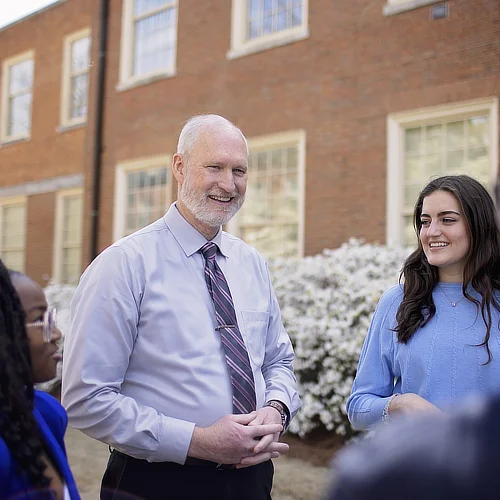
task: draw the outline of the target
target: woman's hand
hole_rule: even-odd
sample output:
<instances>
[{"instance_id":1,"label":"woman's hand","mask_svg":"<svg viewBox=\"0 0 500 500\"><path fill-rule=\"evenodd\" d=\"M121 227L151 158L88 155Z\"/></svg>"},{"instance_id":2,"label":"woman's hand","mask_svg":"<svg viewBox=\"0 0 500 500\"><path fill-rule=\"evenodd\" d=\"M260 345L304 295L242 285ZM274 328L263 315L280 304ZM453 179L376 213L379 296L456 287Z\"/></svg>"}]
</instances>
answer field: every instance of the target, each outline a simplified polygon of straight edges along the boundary
<instances>
[{"instance_id":1,"label":"woman's hand","mask_svg":"<svg viewBox=\"0 0 500 500\"><path fill-rule=\"evenodd\" d=\"M439 408L429 402L420 396L414 393L406 393L394 397L391 401L388 408L388 412L390 416L397 416L410 415L418 413L437 413L441 414L442 412Z\"/></svg>"}]
</instances>

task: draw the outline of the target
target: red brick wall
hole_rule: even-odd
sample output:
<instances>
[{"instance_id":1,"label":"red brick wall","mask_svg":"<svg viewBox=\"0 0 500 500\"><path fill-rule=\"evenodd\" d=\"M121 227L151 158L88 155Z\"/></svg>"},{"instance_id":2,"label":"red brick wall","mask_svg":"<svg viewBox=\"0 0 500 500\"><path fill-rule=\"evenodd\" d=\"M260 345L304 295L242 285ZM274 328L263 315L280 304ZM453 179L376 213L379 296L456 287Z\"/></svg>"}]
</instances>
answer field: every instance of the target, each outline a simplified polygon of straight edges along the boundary
<instances>
[{"instance_id":1,"label":"red brick wall","mask_svg":"<svg viewBox=\"0 0 500 500\"><path fill-rule=\"evenodd\" d=\"M33 97L31 138L26 141L3 144L0 148L0 187L9 186L61 176L83 173L85 154L84 149L86 128L82 127L74 130L59 132L63 44L64 36L89 26L91 17L88 0L63 0L48 9L19 22L0 30L0 61L30 50L35 51L35 68ZM45 195L30 197L28 201L26 271L43 285L42 275L51 274L54 219L54 193Z\"/></svg>"},{"instance_id":2,"label":"red brick wall","mask_svg":"<svg viewBox=\"0 0 500 500\"><path fill-rule=\"evenodd\" d=\"M352 236L381 241L385 240L386 182L386 119L388 113L500 94L500 16L498 0L456 0L448 2L450 15L446 20L430 20L429 6L386 18L381 12L385 1L353 0L339 3L328 0L310 1L310 36L307 40L229 61L225 58L230 42L230 0L182 0L179 7L177 76L122 92L115 91L119 76L119 47L121 31L121 0L111 0L110 50L108 60L105 144L100 241L101 249L111 243L115 163L146 155L173 152L182 123L190 116L202 112L219 113L234 121L251 137L303 128L307 132L305 252L312 255L327 247L335 247Z\"/></svg>"},{"instance_id":3,"label":"red brick wall","mask_svg":"<svg viewBox=\"0 0 500 500\"><path fill-rule=\"evenodd\" d=\"M314 254L326 247L335 247L354 235L378 242L385 240L386 189L386 117L390 113L490 96L500 95L500 5L498 0L449 0L449 17L444 20L430 20L430 6L387 17L382 12L386 0L309 0L309 39L233 60L225 59L230 45L231 0L180 0L179 5L177 76L118 93L122 0L110 0L110 14L105 97L102 190L99 225L99 250L112 242L115 165L142 156L173 153L182 123L193 114L208 112L221 114L236 122L249 138L303 128L307 132L306 173L305 254ZM67 0L40 14L0 32L0 60L36 47L34 110L31 141L0 147L1 186L85 171L86 201L84 261L88 262L96 87L99 31L99 0ZM88 127L65 133L56 132L59 119L60 86L63 36L91 24L93 32L89 122ZM34 257L36 251L28 249L28 269L40 276L51 269L51 257ZM47 214L47 225L45 249L53 242L53 219ZM29 232L35 221L29 216Z\"/></svg>"}]
</instances>

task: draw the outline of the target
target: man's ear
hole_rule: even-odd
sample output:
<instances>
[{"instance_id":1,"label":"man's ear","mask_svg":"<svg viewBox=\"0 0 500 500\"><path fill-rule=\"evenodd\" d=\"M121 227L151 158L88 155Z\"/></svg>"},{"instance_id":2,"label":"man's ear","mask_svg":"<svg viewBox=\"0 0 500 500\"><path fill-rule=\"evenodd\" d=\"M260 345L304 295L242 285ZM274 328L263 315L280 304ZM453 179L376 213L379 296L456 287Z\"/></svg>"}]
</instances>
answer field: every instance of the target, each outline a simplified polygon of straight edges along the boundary
<instances>
[{"instance_id":1,"label":"man's ear","mask_svg":"<svg viewBox=\"0 0 500 500\"><path fill-rule=\"evenodd\" d=\"M177 182L181 184L184 182L186 170L186 165L183 157L179 153L175 153L172 159L172 171L173 175Z\"/></svg>"}]
</instances>

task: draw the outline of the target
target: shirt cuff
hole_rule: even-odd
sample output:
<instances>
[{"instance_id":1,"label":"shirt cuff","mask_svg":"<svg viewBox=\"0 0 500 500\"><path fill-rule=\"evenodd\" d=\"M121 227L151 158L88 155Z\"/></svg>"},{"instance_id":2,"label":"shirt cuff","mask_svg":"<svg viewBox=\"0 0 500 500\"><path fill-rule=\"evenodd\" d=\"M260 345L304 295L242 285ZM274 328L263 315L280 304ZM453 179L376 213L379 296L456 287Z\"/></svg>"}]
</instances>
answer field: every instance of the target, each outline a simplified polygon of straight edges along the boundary
<instances>
[{"instance_id":1,"label":"shirt cuff","mask_svg":"<svg viewBox=\"0 0 500 500\"><path fill-rule=\"evenodd\" d=\"M278 391L271 391L267 393L266 394L264 404L272 400L276 400L279 401L284 404L289 413L289 421L291 420L292 416L291 412L294 410L291 407L291 402L285 393Z\"/></svg>"},{"instance_id":2,"label":"shirt cuff","mask_svg":"<svg viewBox=\"0 0 500 500\"><path fill-rule=\"evenodd\" d=\"M159 440L160 445L154 461L164 461L173 462L181 464L185 462L195 426L194 423L177 419L171 417L163 416L161 420L161 426Z\"/></svg>"}]
</instances>

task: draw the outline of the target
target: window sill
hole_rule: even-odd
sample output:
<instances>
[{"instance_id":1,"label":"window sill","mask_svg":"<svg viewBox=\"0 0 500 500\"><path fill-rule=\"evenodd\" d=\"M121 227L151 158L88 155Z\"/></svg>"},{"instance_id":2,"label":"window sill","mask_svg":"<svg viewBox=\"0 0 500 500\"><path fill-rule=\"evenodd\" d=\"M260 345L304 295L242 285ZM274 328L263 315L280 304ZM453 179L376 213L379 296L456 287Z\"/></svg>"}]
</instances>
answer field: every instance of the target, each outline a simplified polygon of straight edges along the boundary
<instances>
[{"instance_id":1,"label":"window sill","mask_svg":"<svg viewBox=\"0 0 500 500\"><path fill-rule=\"evenodd\" d=\"M116 87L117 92L120 92L132 89L141 86L150 84L155 82L161 80L169 78L176 76L176 70L172 70L170 71L165 71L158 73L147 75L143 77L139 77L120 82Z\"/></svg>"},{"instance_id":2,"label":"window sill","mask_svg":"<svg viewBox=\"0 0 500 500\"><path fill-rule=\"evenodd\" d=\"M12 145L25 142L29 142L31 138L31 136L25 136L21 137L17 136L19 137L6 138L2 138L0 142L0 146L3 146Z\"/></svg>"},{"instance_id":3,"label":"window sill","mask_svg":"<svg viewBox=\"0 0 500 500\"><path fill-rule=\"evenodd\" d=\"M57 134L58 133L62 133L86 127L87 123L86 119L85 121L71 124L71 123L64 124L60 124L56 129Z\"/></svg>"},{"instance_id":4,"label":"window sill","mask_svg":"<svg viewBox=\"0 0 500 500\"><path fill-rule=\"evenodd\" d=\"M409 0L403 4L397 4L392 5L388 3L384 6L383 11L384 16L389 16L394 15L429 5L436 3L442 3L444 0Z\"/></svg>"},{"instance_id":5,"label":"window sill","mask_svg":"<svg viewBox=\"0 0 500 500\"><path fill-rule=\"evenodd\" d=\"M274 35L270 37L264 37L238 45L227 52L226 58L230 60L242 57L289 44L309 38L309 30L305 27L301 27L301 28L288 33L284 32L278 36Z\"/></svg>"}]
</instances>

